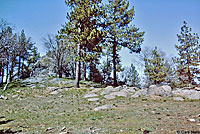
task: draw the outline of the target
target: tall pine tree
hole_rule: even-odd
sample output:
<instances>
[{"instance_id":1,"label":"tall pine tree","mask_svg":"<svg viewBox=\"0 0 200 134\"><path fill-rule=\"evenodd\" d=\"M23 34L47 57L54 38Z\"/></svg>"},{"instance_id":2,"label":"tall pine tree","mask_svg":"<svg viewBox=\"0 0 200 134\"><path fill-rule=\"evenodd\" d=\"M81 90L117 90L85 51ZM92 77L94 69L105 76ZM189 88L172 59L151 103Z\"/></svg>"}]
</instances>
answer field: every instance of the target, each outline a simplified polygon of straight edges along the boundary
<instances>
[{"instance_id":1,"label":"tall pine tree","mask_svg":"<svg viewBox=\"0 0 200 134\"><path fill-rule=\"evenodd\" d=\"M119 54L118 54L122 47L123 47L127 48L131 50L131 52L135 52L137 53L141 51L141 49L140 47L143 41L143 38L144 32L139 32L139 28L137 28L133 25L130 24L132 21L135 14L134 9L134 7L133 6L130 10L129 7L129 2L126 1L128 0L108 0L109 4L106 7L106 22L107 40L108 44L112 49L112 53L113 71L113 75L114 81L113 85L116 86L117 86L117 61L121 61L119 59Z\"/></svg>"},{"instance_id":2,"label":"tall pine tree","mask_svg":"<svg viewBox=\"0 0 200 134\"><path fill-rule=\"evenodd\" d=\"M180 85L181 87L186 86L192 87L196 85L195 79L198 79L198 75L200 72L199 68L197 67L199 66L200 46L198 42L199 38L197 34L196 33L192 33L192 29L188 26L187 25L187 24L184 20L184 23L182 27L181 28L181 33L177 35L178 39L178 40L180 44L175 46L178 52L178 58L177 56L174 60L177 65L177 75L180 81Z\"/></svg>"},{"instance_id":3,"label":"tall pine tree","mask_svg":"<svg viewBox=\"0 0 200 134\"><path fill-rule=\"evenodd\" d=\"M79 87L81 62L83 62L88 59L89 56L86 54L89 52L101 52L101 46L99 45L102 40L103 34L102 30L99 27L101 23L101 18L104 13L103 12L103 8L101 5L101 0L65 0L66 5L72 10L67 15L68 23L60 30L61 38L68 38L72 43L72 44L76 45L77 52L76 59L76 78L75 87Z\"/></svg>"},{"instance_id":4,"label":"tall pine tree","mask_svg":"<svg viewBox=\"0 0 200 134\"><path fill-rule=\"evenodd\" d=\"M161 55L158 53L157 48L156 46L154 50L152 50L151 57L147 58L144 59L145 63L145 71L144 69L145 74L147 77L151 82L151 84L155 84L156 85L166 81L167 72L167 68L163 65L165 64L164 58L161 58Z\"/></svg>"}]
</instances>

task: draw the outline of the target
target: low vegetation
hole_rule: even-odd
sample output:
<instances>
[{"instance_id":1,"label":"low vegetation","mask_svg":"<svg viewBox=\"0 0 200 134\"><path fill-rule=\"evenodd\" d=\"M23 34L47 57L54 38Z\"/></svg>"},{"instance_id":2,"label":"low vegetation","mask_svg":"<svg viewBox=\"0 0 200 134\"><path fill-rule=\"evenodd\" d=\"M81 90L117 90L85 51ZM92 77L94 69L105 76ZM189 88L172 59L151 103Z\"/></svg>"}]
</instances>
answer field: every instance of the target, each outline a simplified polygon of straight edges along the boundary
<instances>
[{"instance_id":1,"label":"low vegetation","mask_svg":"<svg viewBox=\"0 0 200 134\"><path fill-rule=\"evenodd\" d=\"M83 96L95 88L89 87L83 80L81 85L83 88L76 89L72 87L67 91L58 92L58 94L52 95L48 92L48 84L41 88L41 84L35 84L36 88L24 86L20 88L21 82L14 83L12 87L12 92L8 91L4 94L8 96L8 100L0 100L0 109L1 107L0 116L0 131L5 132L7 131L19 133L49 133L70 133L75 134L86 133L122 133L127 134L136 133L140 134L144 132L155 133L175 133L178 131L200 131L199 125L200 125L199 101L191 101L186 99L184 102L175 101L171 98L155 96L150 97L128 98L118 97L117 99L91 102L87 101ZM113 108L105 110L96 111L92 110L96 107L105 104L113 105ZM60 85L59 88L70 87L70 85ZM65 81L71 81L66 79L61 79ZM190 119L195 119L195 121L190 121ZM57 84L53 85L50 86L57 86Z\"/></svg>"}]
</instances>

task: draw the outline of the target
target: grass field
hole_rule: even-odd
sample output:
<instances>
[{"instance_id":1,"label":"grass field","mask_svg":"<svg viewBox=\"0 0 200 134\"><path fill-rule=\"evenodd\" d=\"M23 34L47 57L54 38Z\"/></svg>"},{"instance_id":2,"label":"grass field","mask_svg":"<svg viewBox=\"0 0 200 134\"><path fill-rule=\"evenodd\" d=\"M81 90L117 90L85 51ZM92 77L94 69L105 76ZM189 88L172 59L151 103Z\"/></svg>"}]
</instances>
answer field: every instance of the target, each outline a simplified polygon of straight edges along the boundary
<instances>
[{"instance_id":1,"label":"grass field","mask_svg":"<svg viewBox=\"0 0 200 134\"><path fill-rule=\"evenodd\" d=\"M179 131L184 132L200 132L200 101L191 101L177 102L172 100L172 98L163 98L155 96L149 97L141 97L136 99L132 98L119 98L112 100L102 100L95 102L89 102L82 97L91 89L85 88L78 89L70 88L69 91L61 92L55 95L51 95L46 92L47 88L39 88L37 84L35 89L28 87L13 86L12 91L8 90L5 94L8 96L9 100L0 100L0 133L7 131L26 134L57 134L61 133L78 134L87 134L94 133L103 134L115 134L119 133L124 134L139 134L144 133L159 134L178 133ZM110 104L114 106L112 109L97 111L92 110L96 107L105 104ZM13 95L19 95L13 99ZM195 121L190 121L190 119L195 119Z\"/></svg>"}]
</instances>

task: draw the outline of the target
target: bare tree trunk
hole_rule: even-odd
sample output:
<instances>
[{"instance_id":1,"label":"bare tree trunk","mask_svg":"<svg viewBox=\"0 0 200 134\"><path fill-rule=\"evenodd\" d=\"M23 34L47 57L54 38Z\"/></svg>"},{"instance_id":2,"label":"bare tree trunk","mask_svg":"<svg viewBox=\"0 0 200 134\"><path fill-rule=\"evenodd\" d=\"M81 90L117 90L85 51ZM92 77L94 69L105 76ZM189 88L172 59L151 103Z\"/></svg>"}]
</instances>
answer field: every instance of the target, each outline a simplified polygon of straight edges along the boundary
<instances>
[{"instance_id":1,"label":"bare tree trunk","mask_svg":"<svg viewBox=\"0 0 200 134\"><path fill-rule=\"evenodd\" d=\"M117 79L116 75L117 71L116 66L116 43L114 43L113 46L113 75L114 81L113 86L115 86L116 88L117 84Z\"/></svg>"},{"instance_id":2,"label":"bare tree trunk","mask_svg":"<svg viewBox=\"0 0 200 134\"><path fill-rule=\"evenodd\" d=\"M9 63L7 61L6 70L6 84L8 82L9 72Z\"/></svg>"},{"instance_id":3,"label":"bare tree trunk","mask_svg":"<svg viewBox=\"0 0 200 134\"><path fill-rule=\"evenodd\" d=\"M84 62L83 61L84 74L83 73L84 79L85 82L87 80L86 75L86 70L87 72L86 68L87 70L87 64Z\"/></svg>"},{"instance_id":4,"label":"bare tree trunk","mask_svg":"<svg viewBox=\"0 0 200 134\"><path fill-rule=\"evenodd\" d=\"M21 64L21 57L19 56L18 69L18 78L20 78L20 74Z\"/></svg>"},{"instance_id":5,"label":"bare tree trunk","mask_svg":"<svg viewBox=\"0 0 200 134\"><path fill-rule=\"evenodd\" d=\"M0 78L2 75L2 66L0 66ZM2 82L2 77L0 80L0 86Z\"/></svg>"},{"instance_id":6,"label":"bare tree trunk","mask_svg":"<svg viewBox=\"0 0 200 134\"><path fill-rule=\"evenodd\" d=\"M76 75L75 84L76 89L77 88L81 87L79 86L80 78L80 44L78 44L77 49L77 55L79 58L76 63Z\"/></svg>"},{"instance_id":7,"label":"bare tree trunk","mask_svg":"<svg viewBox=\"0 0 200 134\"><path fill-rule=\"evenodd\" d=\"M1 80L1 84L3 84L4 72L4 67L2 67L2 71Z\"/></svg>"}]
</instances>

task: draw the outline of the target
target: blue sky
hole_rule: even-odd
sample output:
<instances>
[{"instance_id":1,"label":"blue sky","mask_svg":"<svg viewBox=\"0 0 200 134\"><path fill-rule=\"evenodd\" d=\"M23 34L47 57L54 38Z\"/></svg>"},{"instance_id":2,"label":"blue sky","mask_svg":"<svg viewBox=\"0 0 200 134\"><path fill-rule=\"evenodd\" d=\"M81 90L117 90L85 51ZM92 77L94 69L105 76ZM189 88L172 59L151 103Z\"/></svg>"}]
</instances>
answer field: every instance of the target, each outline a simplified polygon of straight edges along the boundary
<instances>
[{"instance_id":1,"label":"blue sky","mask_svg":"<svg viewBox=\"0 0 200 134\"><path fill-rule=\"evenodd\" d=\"M156 46L160 49L164 51L170 56L176 55L176 51L174 45L178 43L176 35L180 32L180 28L185 20L187 21L189 26L193 28L193 32L200 34L200 10L199 6L200 4L200 0L130 0L130 6L135 6L135 17L132 23L136 25L141 31L145 31L144 42L142 45L142 48L146 46L152 47ZM26 35L32 37L33 42L36 42L36 46L38 47L41 54L44 54L45 52L44 48L43 48L41 39L48 34L56 34L59 29L60 29L62 24L66 21L66 17L67 9L64 0L0 0L0 17L5 19L9 22L15 25L15 31L19 32L24 28ZM136 54L128 54L127 49L120 51L122 62L125 66L129 66L132 63L136 56Z\"/></svg>"}]
</instances>

